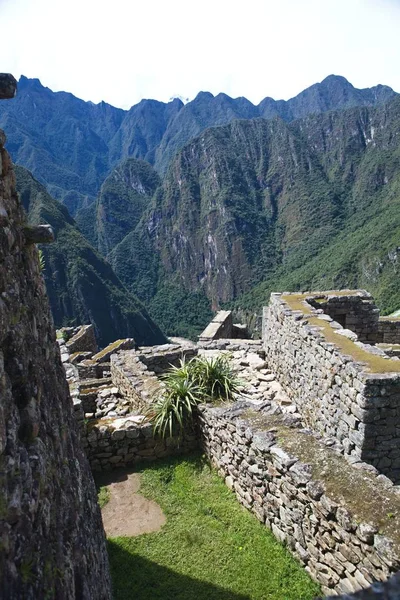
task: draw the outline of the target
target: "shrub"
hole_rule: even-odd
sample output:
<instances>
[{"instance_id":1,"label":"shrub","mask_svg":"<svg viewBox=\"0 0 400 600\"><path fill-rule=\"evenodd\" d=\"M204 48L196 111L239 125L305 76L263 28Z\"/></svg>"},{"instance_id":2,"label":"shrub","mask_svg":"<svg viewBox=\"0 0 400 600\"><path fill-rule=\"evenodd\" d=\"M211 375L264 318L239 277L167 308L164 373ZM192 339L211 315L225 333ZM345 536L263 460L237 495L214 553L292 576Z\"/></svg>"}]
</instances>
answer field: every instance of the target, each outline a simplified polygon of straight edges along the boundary
<instances>
[{"instance_id":1,"label":"shrub","mask_svg":"<svg viewBox=\"0 0 400 600\"><path fill-rule=\"evenodd\" d=\"M233 399L235 395L239 392L239 388L242 383L233 370L229 359L227 355L222 354L210 359L203 357L199 357L193 360L193 376L199 383L204 390L204 400L209 401L221 400L228 401Z\"/></svg>"},{"instance_id":2,"label":"shrub","mask_svg":"<svg viewBox=\"0 0 400 600\"><path fill-rule=\"evenodd\" d=\"M220 355L211 359L196 357L187 362L183 358L178 367L172 366L170 370L162 376L166 388L163 393L150 408L146 414L153 425L154 435L159 434L162 438L172 437L174 432L178 430L181 435L185 427L193 421L193 414L197 405L201 403L219 400L227 401L233 399L238 392L241 383L233 371L227 356Z\"/></svg>"}]
</instances>

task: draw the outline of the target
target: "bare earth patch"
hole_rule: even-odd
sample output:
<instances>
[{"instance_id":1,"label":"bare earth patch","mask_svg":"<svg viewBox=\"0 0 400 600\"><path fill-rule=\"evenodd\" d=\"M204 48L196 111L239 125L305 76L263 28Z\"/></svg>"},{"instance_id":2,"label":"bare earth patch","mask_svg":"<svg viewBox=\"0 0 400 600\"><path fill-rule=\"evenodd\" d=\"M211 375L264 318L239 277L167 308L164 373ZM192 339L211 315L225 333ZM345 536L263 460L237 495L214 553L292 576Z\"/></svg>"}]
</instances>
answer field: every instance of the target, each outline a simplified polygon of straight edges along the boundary
<instances>
[{"instance_id":1,"label":"bare earth patch","mask_svg":"<svg viewBox=\"0 0 400 600\"><path fill-rule=\"evenodd\" d=\"M128 473L124 472L114 481L106 484L110 491L110 501L102 508L102 516L104 527L107 537L130 536L136 536L146 533L156 532L165 524L166 518L160 506L155 502L146 498L138 493L140 486L140 474L136 473Z\"/></svg>"}]
</instances>

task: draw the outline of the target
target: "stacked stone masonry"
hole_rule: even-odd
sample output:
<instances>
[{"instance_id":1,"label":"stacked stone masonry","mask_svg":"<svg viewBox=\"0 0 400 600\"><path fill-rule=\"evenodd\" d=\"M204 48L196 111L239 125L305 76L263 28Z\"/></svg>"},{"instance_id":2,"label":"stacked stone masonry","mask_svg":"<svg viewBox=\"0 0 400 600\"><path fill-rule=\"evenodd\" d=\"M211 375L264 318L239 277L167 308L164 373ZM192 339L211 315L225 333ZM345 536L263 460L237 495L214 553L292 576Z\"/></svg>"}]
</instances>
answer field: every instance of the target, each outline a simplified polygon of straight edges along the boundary
<instances>
[{"instance_id":1,"label":"stacked stone masonry","mask_svg":"<svg viewBox=\"0 0 400 600\"><path fill-rule=\"evenodd\" d=\"M113 418L108 424L105 420L87 424L84 441L88 457L93 471L106 471L116 467L124 467L140 462L158 459L173 455L180 455L190 452L198 447L198 441L195 431L185 433L183 440L177 435L165 440L154 437L151 425L141 416L131 416L121 419Z\"/></svg>"},{"instance_id":2,"label":"stacked stone masonry","mask_svg":"<svg viewBox=\"0 0 400 600\"><path fill-rule=\"evenodd\" d=\"M384 344L400 344L400 319L396 319L388 317L382 317L378 323L378 336L377 341Z\"/></svg>"},{"instance_id":3,"label":"stacked stone masonry","mask_svg":"<svg viewBox=\"0 0 400 600\"><path fill-rule=\"evenodd\" d=\"M296 405L308 427L331 439L335 446L353 461L366 461L397 482L400 477L400 372L371 373L366 366L348 355L343 354L336 345L327 341L323 332L315 324L319 322L351 337L351 331L344 330L320 309L315 308L315 303L311 297L310 302L302 301L308 306L309 314L305 314L300 310L293 310L288 303L291 295L272 294L270 304L264 311L263 339L266 357L270 367L276 374L286 392ZM364 349L384 356L382 352L370 346L358 344ZM313 318L313 325L309 324L309 318Z\"/></svg>"},{"instance_id":4,"label":"stacked stone masonry","mask_svg":"<svg viewBox=\"0 0 400 600\"><path fill-rule=\"evenodd\" d=\"M112 597L104 532L94 484L88 461L83 451L57 344L40 267L37 247L26 240L26 219L15 189L15 180L11 161L4 147L5 135L0 131L0 304L0 544L0 597L9 600L35 600L41 598L107 600Z\"/></svg>"},{"instance_id":5,"label":"stacked stone masonry","mask_svg":"<svg viewBox=\"0 0 400 600\"><path fill-rule=\"evenodd\" d=\"M251 337L248 330L247 326L239 323L233 323L232 311L219 311L214 318L208 325L204 331L200 334L199 339L200 343L220 339L248 339Z\"/></svg>"},{"instance_id":6,"label":"stacked stone masonry","mask_svg":"<svg viewBox=\"0 0 400 600\"><path fill-rule=\"evenodd\" d=\"M167 344L165 345L116 353L111 356L111 377L113 382L130 402L132 410L144 410L162 392L163 384L159 376L173 366L178 366L181 360L189 360L197 354L197 349L191 345Z\"/></svg>"},{"instance_id":7,"label":"stacked stone masonry","mask_svg":"<svg viewBox=\"0 0 400 600\"><path fill-rule=\"evenodd\" d=\"M239 402L230 408L201 408L200 426L203 448L241 504L253 512L299 559L313 578L320 582L325 594L352 593L377 581L384 581L399 568L400 560L398 522L390 522L400 507L400 496L387 480L379 480L375 474L353 468L339 455L323 446L316 440L311 441L309 432L290 429L270 417L261 419L250 414L248 404ZM369 507L363 506L365 489L384 502L380 509L394 511L382 519ZM344 483L350 482L356 488L352 490L341 489L339 483L330 481L331 469L342 474ZM308 462L302 462L293 451L305 447L308 451L312 446L316 452L308 458ZM387 527L391 534L381 534ZM358 492L360 499L359 505L355 501Z\"/></svg>"},{"instance_id":8,"label":"stacked stone masonry","mask_svg":"<svg viewBox=\"0 0 400 600\"><path fill-rule=\"evenodd\" d=\"M335 321L339 323L344 329L349 329L355 333L361 342L379 341L378 336L379 310L376 306L371 295L363 290L359 290L355 295L337 295L333 294L325 296L318 295L317 300L310 300L310 304L316 308L321 309Z\"/></svg>"},{"instance_id":9,"label":"stacked stone masonry","mask_svg":"<svg viewBox=\"0 0 400 600\"><path fill-rule=\"evenodd\" d=\"M130 397L129 414L117 417L83 420L82 407L86 406L85 387L93 385L94 380L85 379L78 382L75 400L75 413L81 425L83 442L93 471L102 471L187 452L201 445L242 504L251 511L298 557L312 577L321 583L324 592L330 596L344 593L343 598L398 598L398 578L390 578L400 565L399 512L400 495L397 487L374 467L364 462L365 458L357 451L349 454L350 463L339 453L345 451L338 437L322 428L322 437L302 427L306 412L296 398L296 406L276 380L265 347L265 340L209 339L200 341L197 347L172 344L151 348L141 348L117 352L111 355L110 378L104 370L97 383L110 393L113 385L121 398ZM158 377L172 364L178 364L181 357L190 358L195 355L214 356L221 352L228 352L244 383L244 397L232 407L213 408L201 407L196 431L187 432L182 440L177 437L164 441L154 437L150 426L138 412L149 405L162 391L162 382ZM337 362L333 344L327 344L334 369L334 385L344 390L348 391L335 377L345 377L338 366L347 366L354 382L361 370L358 393L367 403L379 393L369 385L378 387L381 400L381 377L375 374L367 382L360 364L354 366L348 356ZM316 330L308 326L303 315L296 313L293 321L304 328L321 343L325 344ZM75 378L79 368L67 361L65 365L70 381ZM313 309L329 324L331 319L317 302ZM293 312L282 302L278 305L285 310L285 319L293 318ZM312 428L318 431L317 420L312 422ZM361 414L371 408L360 407ZM354 423L348 418L350 431ZM64 342L59 340L63 354ZM301 337L302 349L306 338ZM310 297L310 311L314 301Z\"/></svg>"}]
</instances>

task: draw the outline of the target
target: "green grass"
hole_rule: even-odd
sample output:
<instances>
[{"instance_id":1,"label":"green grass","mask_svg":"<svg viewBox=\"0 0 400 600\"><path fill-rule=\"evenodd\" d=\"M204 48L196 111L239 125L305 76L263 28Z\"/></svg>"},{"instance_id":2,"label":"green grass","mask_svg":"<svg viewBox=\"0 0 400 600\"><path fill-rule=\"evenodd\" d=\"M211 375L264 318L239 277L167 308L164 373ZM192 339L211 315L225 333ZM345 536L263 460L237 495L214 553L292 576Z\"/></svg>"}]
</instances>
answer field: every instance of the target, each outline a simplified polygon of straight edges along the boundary
<instances>
[{"instance_id":1,"label":"green grass","mask_svg":"<svg viewBox=\"0 0 400 600\"><path fill-rule=\"evenodd\" d=\"M110 499L111 493L108 487L106 486L101 486L98 491L98 503L100 507L101 508L102 508L108 503Z\"/></svg>"},{"instance_id":2,"label":"green grass","mask_svg":"<svg viewBox=\"0 0 400 600\"><path fill-rule=\"evenodd\" d=\"M195 456L185 459L167 460L145 468L141 473L141 493L159 503L166 514L167 522L160 532L129 538L120 537L108 540L108 545L115 600L303 600L315 598L319 592L319 588L289 553L253 515L240 506L234 495L202 458Z\"/></svg>"}]
</instances>

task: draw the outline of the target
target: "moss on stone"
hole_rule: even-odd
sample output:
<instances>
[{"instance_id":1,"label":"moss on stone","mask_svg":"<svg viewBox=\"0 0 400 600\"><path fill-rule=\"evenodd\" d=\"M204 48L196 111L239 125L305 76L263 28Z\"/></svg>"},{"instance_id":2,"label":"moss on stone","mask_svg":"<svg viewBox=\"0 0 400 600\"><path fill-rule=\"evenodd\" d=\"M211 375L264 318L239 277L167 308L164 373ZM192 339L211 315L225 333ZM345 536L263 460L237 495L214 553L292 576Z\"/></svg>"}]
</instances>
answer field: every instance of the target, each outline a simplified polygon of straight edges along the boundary
<instances>
[{"instance_id":1,"label":"moss on stone","mask_svg":"<svg viewBox=\"0 0 400 600\"><path fill-rule=\"evenodd\" d=\"M313 311L311 306L307 303L307 299L312 297L311 293L305 294L290 294L282 295L282 299L293 311L300 311L306 316L309 325L319 328L321 333L325 338L327 342L335 344L341 352L352 357L355 361L360 362L365 364L365 371L373 373L400 373L400 361L384 358L368 352L346 337L339 334L331 327L330 323L318 318ZM332 295L350 296L356 292L348 291L342 292L332 292ZM327 296L331 292L326 292Z\"/></svg>"},{"instance_id":2,"label":"moss on stone","mask_svg":"<svg viewBox=\"0 0 400 600\"><path fill-rule=\"evenodd\" d=\"M111 351L116 350L121 344L122 343L126 341L125 339L119 339L114 342L105 347L105 348L93 356L92 360L93 362L97 362L107 354Z\"/></svg>"},{"instance_id":3,"label":"moss on stone","mask_svg":"<svg viewBox=\"0 0 400 600\"><path fill-rule=\"evenodd\" d=\"M356 468L347 462L344 456L338 454L330 448L322 444L311 434L283 425L281 416L261 415L247 410L246 417L250 423L252 429L267 430L271 429L275 431L278 445L304 463L312 465L312 481L320 480L325 486L327 496L331 499L349 510L356 522L368 523L376 526L381 534L386 535L392 540L400 552L400 496L396 491L378 482L375 475L365 470Z\"/></svg>"}]
</instances>

